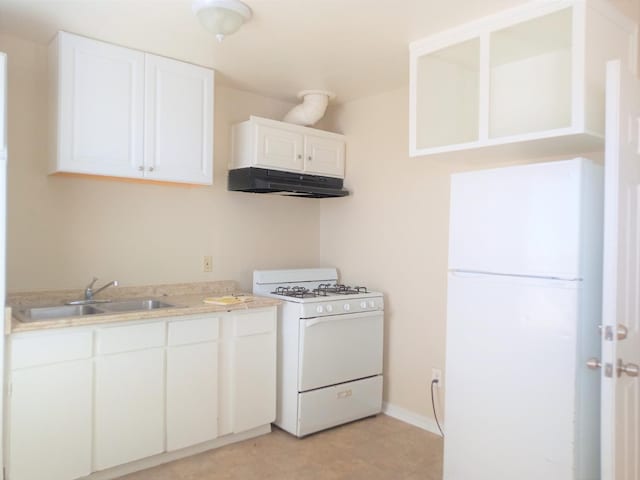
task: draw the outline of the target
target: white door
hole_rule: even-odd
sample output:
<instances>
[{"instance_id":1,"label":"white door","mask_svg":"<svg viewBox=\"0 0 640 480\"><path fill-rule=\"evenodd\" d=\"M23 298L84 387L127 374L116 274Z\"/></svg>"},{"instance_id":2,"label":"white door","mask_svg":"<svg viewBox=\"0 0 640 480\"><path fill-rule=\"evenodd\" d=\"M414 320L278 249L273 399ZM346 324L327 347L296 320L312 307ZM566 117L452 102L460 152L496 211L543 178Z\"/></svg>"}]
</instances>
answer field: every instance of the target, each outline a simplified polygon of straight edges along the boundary
<instances>
[{"instance_id":1,"label":"white door","mask_svg":"<svg viewBox=\"0 0 640 480\"><path fill-rule=\"evenodd\" d=\"M337 315L301 320L299 347L299 370L298 387L299 391L306 391L330 385L381 374L383 357L383 312L364 312L349 314Z\"/></svg>"},{"instance_id":2,"label":"white door","mask_svg":"<svg viewBox=\"0 0 640 480\"><path fill-rule=\"evenodd\" d=\"M640 250L640 146L638 137L640 125L640 85L638 79L621 67L620 60L607 63L607 89L605 185L604 269L603 274L603 318L604 332L602 344L602 441L602 480L637 480L640 476L639 454L640 448L640 386L637 374L640 363Z\"/></svg>"},{"instance_id":3,"label":"white door","mask_svg":"<svg viewBox=\"0 0 640 480\"><path fill-rule=\"evenodd\" d=\"M256 166L281 170L294 171L303 171L303 136L298 133L292 132L282 129L267 127L261 125L257 125L257 139Z\"/></svg>"},{"instance_id":4,"label":"white door","mask_svg":"<svg viewBox=\"0 0 640 480\"><path fill-rule=\"evenodd\" d=\"M304 168L306 173L330 176L344 178L344 169L345 143L340 140L331 139L309 135L305 135L304 145L305 159Z\"/></svg>"},{"instance_id":5,"label":"white door","mask_svg":"<svg viewBox=\"0 0 640 480\"><path fill-rule=\"evenodd\" d=\"M12 374L9 421L10 425L9 441L10 445L9 476L12 480L70 480L91 474L93 362L88 359L16 370Z\"/></svg>"},{"instance_id":6,"label":"white door","mask_svg":"<svg viewBox=\"0 0 640 480\"><path fill-rule=\"evenodd\" d=\"M145 350L103 356L96 358L95 394L94 469L100 470L161 453L164 449L164 407L165 403L164 364L164 348L154 348Z\"/></svg>"},{"instance_id":7,"label":"white door","mask_svg":"<svg viewBox=\"0 0 640 480\"><path fill-rule=\"evenodd\" d=\"M130 177L141 177L139 169L143 164L144 53L62 32L58 35L59 47L59 161L58 169L69 172Z\"/></svg>"},{"instance_id":8,"label":"white door","mask_svg":"<svg viewBox=\"0 0 640 480\"><path fill-rule=\"evenodd\" d=\"M145 58L145 170L144 177L157 180L201 184L213 184L213 133L214 75L213 70L146 53Z\"/></svg>"}]
</instances>

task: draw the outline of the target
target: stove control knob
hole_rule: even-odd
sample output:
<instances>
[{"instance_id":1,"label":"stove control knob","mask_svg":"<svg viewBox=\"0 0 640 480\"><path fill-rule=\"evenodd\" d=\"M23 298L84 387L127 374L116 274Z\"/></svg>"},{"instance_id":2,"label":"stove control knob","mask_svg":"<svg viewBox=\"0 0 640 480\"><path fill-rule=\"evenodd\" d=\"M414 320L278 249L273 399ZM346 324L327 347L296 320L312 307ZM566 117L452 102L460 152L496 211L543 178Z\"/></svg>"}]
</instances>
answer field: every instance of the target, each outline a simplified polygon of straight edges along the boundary
<instances>
[{"instance_id":1,"label":"stove control knob","mask_svg":"<svg viewBox=\"0 0 640 480\"><path fill-rule=\"evenodd\" d=\"M371 308L375 308L375 301L371 300L369 302L369 307Z\"/></svg>"},{"instance_id":2,"label":"stove control knob","mask_svg":"<svg viewBox=\"0 0 640 480\"><path fill-rule=\"evenodd\" d=\"M350 304L347 303L343 305L343 309L346 311L349 311L351 307L350 308Z\"/></svg>"},{"instance_id":3,"label":"stove control knob","mask_svg":"<svg viewBox=\"0 0 640 480\"><path fill-rule=\"evenodd\" d=\"M333 307L332 305L328 305L325 307L327 312L331 312L333 311Z\"/></svg>"},{"instance_id":4,"label":"stove control knob","mask_svg":"<svg viewBox=\"0 0 640 480\"><path fill-rule=\"evenodd\" d=\"M316 308L316 312L319 313L323 313L324 309L323 310L323 306L319 305Z\"/></svg>"},{"instance_id":5,"label":"stove control knob","mask_svg":"<svg viewBox=\"0 0 640 480\"><path fill-rule=\"evenodd\" d=\"M366 301L362 301L360 305L362 309L366 309L367 307L367 303Z\"/></svg>"}]
</instances>

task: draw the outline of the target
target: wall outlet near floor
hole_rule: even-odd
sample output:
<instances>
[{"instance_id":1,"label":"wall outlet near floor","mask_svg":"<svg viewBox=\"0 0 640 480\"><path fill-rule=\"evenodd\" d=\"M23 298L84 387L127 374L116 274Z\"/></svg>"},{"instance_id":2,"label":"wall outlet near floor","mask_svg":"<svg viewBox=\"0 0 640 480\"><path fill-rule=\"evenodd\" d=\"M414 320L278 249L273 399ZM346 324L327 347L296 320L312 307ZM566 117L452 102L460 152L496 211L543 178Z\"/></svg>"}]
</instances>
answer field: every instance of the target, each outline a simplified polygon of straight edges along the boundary
<instances>
[{"instance_id":1,"label":"wall outlet near floor","mask_svg":"<svg viewBox=\"0 0 640 480\"><path fill-rule=\"evenodd\" d=\"M434 368L432 368L432 372L431 381L437 380L436 386L439 388L443 387L442 386L443 380L442 370Z\"/></svg>"},{"instance_id":2,"label":"wall outlet near floor","mask_svg":"<svg viewBox=\"0 0 640 480\"><path fill-rule=\"evenodd\" d=\"M212 256L204 256L203 259L203 272L212 272Z\"/></svg>"}]
</instances>

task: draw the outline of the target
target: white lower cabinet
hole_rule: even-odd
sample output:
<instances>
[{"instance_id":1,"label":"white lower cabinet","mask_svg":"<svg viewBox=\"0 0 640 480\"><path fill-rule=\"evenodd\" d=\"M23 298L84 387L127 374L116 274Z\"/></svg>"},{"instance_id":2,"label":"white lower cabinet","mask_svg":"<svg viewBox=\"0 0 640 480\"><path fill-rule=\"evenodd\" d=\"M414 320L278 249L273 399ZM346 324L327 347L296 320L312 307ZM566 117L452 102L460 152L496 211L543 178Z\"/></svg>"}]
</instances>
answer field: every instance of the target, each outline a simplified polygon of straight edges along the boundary
<instances>
[{"instance_id":1,"label":"white lower cabinet","mask_svg":"<svg viewBox=\"0 0 640 480\"><path fill-rule=\"evenodd\" d=\"M174 451L213 440L220 435L242 432L271 423L275 418L276 366L276 307L227 313L195 315L122 324L65 329L50 333L23 333L10 336L10 349L8 451L8 472L10 480L71 480L168 451Z\"/></svg>"},{"instance_id":2,"label":"white lower cabinet","mask_svg":"<svg viewBox=\"0 0 640 480\"><path fill-rule=\"evenodd\" d=\"M13 480L69 480L91 474L91 461L93 360L83 360L15 370L12 374L10 396L10 431L9 478Z\"/></svg>"},{"instance_id":3,"label":"white lower cabinet","mask_svg":"<svg viewBox=\"0 0 640 480\"><path fill-rule=\"evenodd\" d=\"M8 473L11 480L66 480L85 476L91 472L93 396L93 362L92 358L93 336L90 330L78 329L53 333L47 332L13 335L10 342L8 386Z\"/></svg>"},{"instance_id":4,"label":"white lower cabinet","mask_svg":"<svg viewBox=\"0 0 640 480\"><path fill-rule=\"evenodd\" d=\"M94 470L101 470L164 452L164 348L154 348L145 350L102 356L96 359L95 397Z\"/></svg>"},{"instance_id":5,"label":"white lower cabinet","mask_svg":"<svg viewBox=\"0 0 640 480\"><path fill-rule=\"evenodd\" d=\"M165 359L165 324L161 321L144 323L103 327L96 329L94 444L94 470L101 470L164 452Z\"/></svg>"},{"instance_id":6,"label":"white lower cabinet","mask_svg":"<svg viewBox=\"0 0 640 480\"><path fill-rule=\"evenodd\" d=\"M166 407L167 451L176 450L215 439L218 435L218 317L205 317L191 320L170 322L167 355L167 402Z\"/></svg>"},{"instance_id":7,"label":"white lower cabinet","mask_svg":"<svg viewBox=\"0 0 640 480\"><path fill-rule=\"evenodd\" d=\"M237 313L233 315L233 327L234 333L231 345L231 395L232 429L234 433L242 432L274 421L276 413L276 319L275 310Z\"/></svg>"}]
</instances>

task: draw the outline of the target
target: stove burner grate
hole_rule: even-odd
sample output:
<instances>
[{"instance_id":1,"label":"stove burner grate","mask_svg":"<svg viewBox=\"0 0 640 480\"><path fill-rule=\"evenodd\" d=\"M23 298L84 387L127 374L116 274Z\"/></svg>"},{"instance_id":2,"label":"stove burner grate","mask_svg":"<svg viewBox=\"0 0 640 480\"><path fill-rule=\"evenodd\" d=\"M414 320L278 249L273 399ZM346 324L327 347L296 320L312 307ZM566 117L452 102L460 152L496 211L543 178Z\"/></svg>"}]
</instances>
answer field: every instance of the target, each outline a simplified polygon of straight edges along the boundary
<instances>
[{"instance_id":1,"label":"stove burner grate","mask_svg":"<svg viewBox=\"0 0 640 480\"><path fill-rule=\"evenodd\" d=\"M317 289L312 290L317 293L318 296L341 295L350 295L364 293L368 293L367 288L357 286L353 287L342 284L328 284L320 284Z\"/></svg>"},{"instance_id":2,"label":"stove burner grate","mask_svg":"<svg viewBox=\"0 0 640 480\"><path fill-rule=\"evenodd\" d=\"M350 295L368 293L367 288L357 286L353 287L340 284L333 284L328 283L324 284L319 284L317 288L310 290L307 288L299 286L278 286L275 291L271 292L273 294L289 297L298 298L307 298L322 297L334 295Z\"/></svg>"},{"instance_id":3,"label":"stove burner grate","mask_svg":"<svg viewBox=\"0 0 640 480\"><path fill-rule=\"evenodd\" d=\"M278 286L276 290L270 293L284 296L298 298L309 298L317 296L315 293L304 287L296 286L292 287L286 286Z\"/></svg>"}]
</instances>

